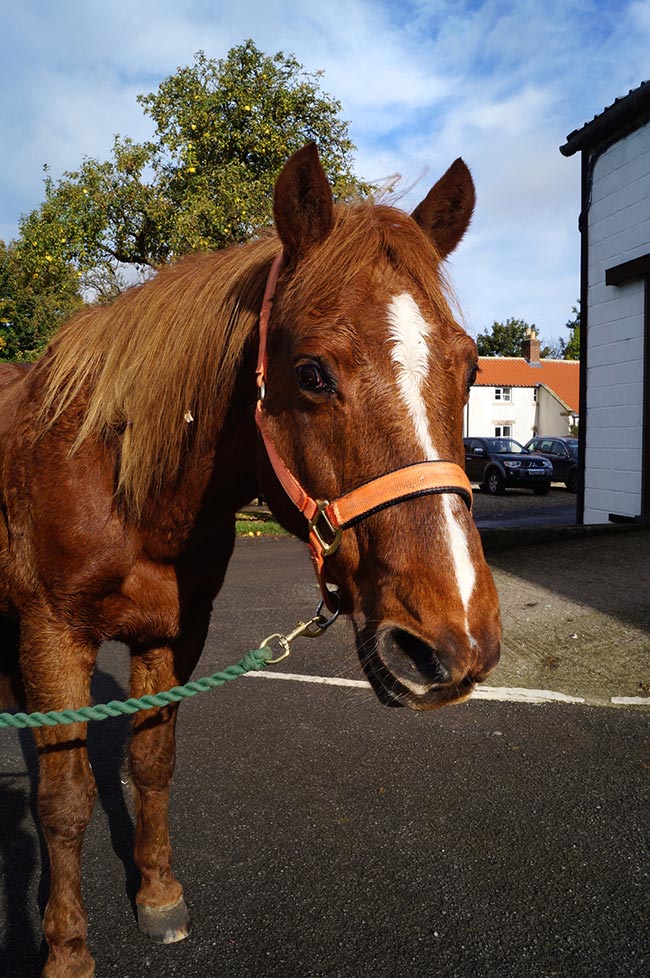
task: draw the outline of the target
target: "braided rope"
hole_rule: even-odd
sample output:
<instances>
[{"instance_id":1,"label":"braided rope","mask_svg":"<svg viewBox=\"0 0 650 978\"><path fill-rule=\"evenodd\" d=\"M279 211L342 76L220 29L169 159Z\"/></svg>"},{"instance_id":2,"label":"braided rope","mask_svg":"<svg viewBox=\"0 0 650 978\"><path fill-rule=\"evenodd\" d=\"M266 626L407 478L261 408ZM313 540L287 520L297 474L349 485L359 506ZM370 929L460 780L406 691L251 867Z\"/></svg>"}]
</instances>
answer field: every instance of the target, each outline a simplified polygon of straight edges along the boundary
<instances>
[{"instance_id":1,"label":"braided rope","mask_svg":"<svg viewBox=\"0 0 650 978\"><path fill-rule=\"evenodd\" d=\"M221 687L227 682L238 678L248 672L263 669L272 655L270 648L264 647L250 651L238 662L209 676L154 694L147 694L139 698L130 698L125 701L116 701L72 710L26 713L0 713L0 729L35 728L45 726L67 725L72 723L99 720L125 715L130 715L143 710L163 707L197 695L202 692Z\"/></svg>"}]
</instances>

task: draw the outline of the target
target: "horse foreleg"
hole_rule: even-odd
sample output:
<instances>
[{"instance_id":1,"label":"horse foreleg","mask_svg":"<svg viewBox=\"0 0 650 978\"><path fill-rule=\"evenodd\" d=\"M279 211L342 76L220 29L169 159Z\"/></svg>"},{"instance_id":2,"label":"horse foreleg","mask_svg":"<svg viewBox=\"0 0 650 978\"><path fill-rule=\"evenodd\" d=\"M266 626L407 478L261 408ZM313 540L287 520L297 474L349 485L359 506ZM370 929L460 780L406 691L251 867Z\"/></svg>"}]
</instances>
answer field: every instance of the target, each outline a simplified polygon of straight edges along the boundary
<instances>
[{"instance_id":1,"label":"horse foreleg","mask_svg":"<svg viewBox=\"0 0 650 978\"><path fill-rule=\"evenodd\" d=\"M86 751L87 724L77 723L70 725L34 729L40 768L37 805L40 823L49 852L51 887L43 924L49 952L42 978L90 978L94 973L94 961L86 946L87 918L81 895L81 851L85 830L90 819L96 795L96 787ZM21 622L21 666L29 711L44 711L87 706L90 701L90 679L97 649L72 636L68 630L44 614L32 614Z\"/></svg>"},{"instance_id":2,"label":"horse foreleg","mask_svg":"<svg viewBox=\"0 0 650 978\"><path fill-rule=\"evenodd\" d=\"M135 714L130 754L131 775L135 790L136 818L134 859L141 875L141 883L136 898L139 929L157 942L170 943L186 938L190 929L189 916L183 897L183 889L171 870L172 851L168 827L168 807L170 786L175 764L175 728L178 704L160 709ZM210 606L192 613L192 620L179 639L167 646L144 650L132 649L131 696L137 697L167 689L187 682L202 650L210 618Z\"/></svg>"}]
</instances>

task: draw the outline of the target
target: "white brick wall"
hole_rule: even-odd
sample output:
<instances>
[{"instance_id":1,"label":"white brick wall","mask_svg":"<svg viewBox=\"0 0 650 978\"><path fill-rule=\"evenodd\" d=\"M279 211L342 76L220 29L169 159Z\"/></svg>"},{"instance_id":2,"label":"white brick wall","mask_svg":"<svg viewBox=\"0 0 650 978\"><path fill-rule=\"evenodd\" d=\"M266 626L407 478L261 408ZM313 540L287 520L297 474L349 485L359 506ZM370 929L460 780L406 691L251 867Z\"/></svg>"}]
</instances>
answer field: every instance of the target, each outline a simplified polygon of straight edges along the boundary
<instances>
[{"instance_id":1,"label":"white brick wall","mask_svg":"<svg viewBox=\"0 0 650 978\"><path fill-rule=\"evenodd\" d=\"M631 516L641 513L644 285L642 280L633 280L618 287L604 285L606 269L650 252L650 125L646 125L609 148L595 163L589 217L588 321L587 436L585 467L585 523L606 523L610 513Z\"/></svg>"}]
</instances>

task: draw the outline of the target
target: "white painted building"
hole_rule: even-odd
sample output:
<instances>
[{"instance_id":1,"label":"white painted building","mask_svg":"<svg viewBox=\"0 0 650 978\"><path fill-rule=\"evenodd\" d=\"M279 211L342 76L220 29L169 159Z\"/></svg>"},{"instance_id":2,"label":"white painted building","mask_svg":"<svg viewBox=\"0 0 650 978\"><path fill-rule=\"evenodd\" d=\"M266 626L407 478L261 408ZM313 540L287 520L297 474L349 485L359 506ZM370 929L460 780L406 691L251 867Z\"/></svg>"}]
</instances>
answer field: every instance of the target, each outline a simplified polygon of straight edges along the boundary
<instances>
[{"instance_id":1,"label":"white painted building","mask_svg":"<svg viewBox=\"0 0 650 978\"><path fill-rule=\"evenodd\" d=\"M650 521L650 82L645 82L581 128L570 134L560 152L567 156L582 151L581 266L581 354L583 381L581 388L581 455L584 468L584 494L578 496L578 512L584 523L630 520Z\"/></svg>"},{"instance_id":2,"label":"white painted building","mask_svg":"<svg viewBox=\"0 0 650 978\"><path fill-rule=\"evenodd\" d=\"M522 357L480 357L476 382L471 391L464 418L464 436L495 436L511 437L523 444L536 435L562 437L575 434L578 423L580 363L576 361L540 359L540 343L534 334L523 344Z\"/></svg>"}]
</instances>

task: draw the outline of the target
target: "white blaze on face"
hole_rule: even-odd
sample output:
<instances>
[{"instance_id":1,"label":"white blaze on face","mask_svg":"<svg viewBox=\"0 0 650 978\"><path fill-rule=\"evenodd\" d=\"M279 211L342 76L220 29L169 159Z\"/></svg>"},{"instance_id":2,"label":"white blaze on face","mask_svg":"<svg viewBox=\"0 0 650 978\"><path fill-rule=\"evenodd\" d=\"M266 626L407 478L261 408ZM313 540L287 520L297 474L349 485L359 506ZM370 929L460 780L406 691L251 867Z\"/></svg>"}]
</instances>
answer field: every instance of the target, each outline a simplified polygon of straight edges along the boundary
<instances>
[{"instance_id":1,"label":"white blaze on face","mask_svg":"<svg viewBox=\"0 0 650 978\"><path fill-rule=\"evenodd\" d=\"M391 356L397 367L397 378L400 394L408 409L409 414L414 425L417 439L424 453L424 459L437 459L438 456L431 440L427 415L423 398L423 387L428 377L430 367L428 344L429 326L422 316L418 307L411 295L404 293L393 298L389 306L388 315L392 343Z\"/></svg>"},{"instance_id":2,"label":"white blaze on face","mask_svg":"<svg viewBox=\"0 0 650 978\"><path fill-rule=\"evenodd\" d=\"M391 357L397 369L397 382L401 397L406 406L414 427L417 441L422 451L424 460L440 460L440 455L432 441L423 393L430 369L428 341L430 328L413 297L406 292L392 298L388 308L389 333L392 345ZM467 543L466 534L460 522L458 506L464 505L455 494L442 494L442 506L445 517L447 539L453 561L458 589L466 614L475 583L476 574Z\"/></svg>"}]
</instances>

